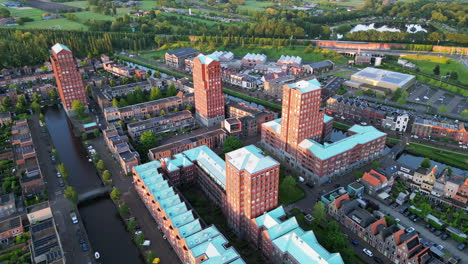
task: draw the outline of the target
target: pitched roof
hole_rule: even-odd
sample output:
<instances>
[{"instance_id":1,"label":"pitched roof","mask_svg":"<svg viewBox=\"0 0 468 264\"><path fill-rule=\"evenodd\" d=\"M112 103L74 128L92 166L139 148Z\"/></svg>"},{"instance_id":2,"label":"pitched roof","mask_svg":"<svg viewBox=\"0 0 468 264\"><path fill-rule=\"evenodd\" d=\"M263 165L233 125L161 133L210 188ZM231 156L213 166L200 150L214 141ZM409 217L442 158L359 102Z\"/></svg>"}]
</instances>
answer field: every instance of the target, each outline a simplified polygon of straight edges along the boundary
<instances>
[{"instance_id":1,"label":"pitched roof","mask_svg":"<svg viewBox=\"0 0 468 264\"><path fill-rule=\"evenodd\" d=\"M372 170L368 172L365 172L362 178L363 181L365 181L374 186L378 186L380 182L382 184L388 179L383 175L374 170Z\"/></svg>"}]
</instances>

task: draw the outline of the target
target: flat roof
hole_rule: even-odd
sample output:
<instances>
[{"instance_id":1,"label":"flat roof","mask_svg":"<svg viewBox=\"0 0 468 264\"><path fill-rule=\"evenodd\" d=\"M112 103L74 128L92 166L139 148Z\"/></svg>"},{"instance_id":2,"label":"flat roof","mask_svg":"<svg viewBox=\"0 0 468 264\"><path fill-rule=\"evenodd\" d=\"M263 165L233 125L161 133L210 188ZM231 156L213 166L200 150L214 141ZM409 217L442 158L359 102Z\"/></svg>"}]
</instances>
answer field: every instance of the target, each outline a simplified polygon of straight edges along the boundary
<instances>
[{"instance_id":1,"label":"flat roof","mask_svg":"<svg viewBox=\"0 0 468 264\"><path fill-rule=\"evenodd\" d=\"M271 157L263 155L262 150L257 147L253 145L249 145L226 154L226 160L236 168L241 171L241 170L245 170L251 174L254 174L265 170L266 169L279 165L279 163Z\"/></svg>"},{"instance_id":2,"label":"flat roof","mask_svg":"<svg viewBox=\"0 0 468 264\"><path fill-rule=\"evenodd\" d=\"M370 67L368 67L352 75L352 78L357 78L366 80L370 81L374 81L396 85L403 86L410 81L415 78L415 76L407 74L379 69Z\"/></svg>"},{"instance_id":3,"label":"flat roof","mask_svg":"<svg viewBox=\"0 0 468 264\"><path fill-rule=\"evenodd\" d=\"M357 133L353 135L345 138L336 142L330 144L326 143L322 144L315 141L311 139L306 139L302 141L298 146L304 149L307 149L313 154L321 160L325 160L332 157L349 150L360 144L364 144L381 137L386 135L386 133L382 132L371 126L365 126L355 125L348 130Z\"/></svg>"},{"instance_id":4,"label":"flat roof","mask_svg":"<svg viewBox=\"0 0 468 264\"><path fill-rule=\"evenodd\" d=\"M197 58L199 59L200 63L205 64L209 64L213 62L214 61L219 61L218 57L214 55L198 55Z\"/></svg>"},{"instance_id":5,"label":"flat roof","mask_svg":"<svg viewBox=\"0 0 468 264\"><path fill-rule=\"evenodd\" d=\"M316 79L312 79L314 80L303 80L293 83L287 84L287 86L291 89L296 89L300 91L301 93L305 93L321 89L321 85L319 81Z\"/></svg>"},{"instance_id":6,"label":"flat roof","mask_svg":"<svg viewBox=\"0 0 468 264\"><path fill-rule=\"evenodd\" d=\"M280 118L261 124L264 126L269 127L274 130L277 134L280 134L281 132L281 118Z\"/></svg>"},{"instance_id":7,"label":"flat roof","mask_svg":"<svg viewBox=\"0 0 468 264\"><path fill-rule=\"evenodd\" d=\"M200 146L183 152L183 155L191 161L196 161L199 167L200 167L219 185L224 189L226 185L226 172L225 161L221 159L218 155L205 145Z\"/></svg>"}]
</instances>

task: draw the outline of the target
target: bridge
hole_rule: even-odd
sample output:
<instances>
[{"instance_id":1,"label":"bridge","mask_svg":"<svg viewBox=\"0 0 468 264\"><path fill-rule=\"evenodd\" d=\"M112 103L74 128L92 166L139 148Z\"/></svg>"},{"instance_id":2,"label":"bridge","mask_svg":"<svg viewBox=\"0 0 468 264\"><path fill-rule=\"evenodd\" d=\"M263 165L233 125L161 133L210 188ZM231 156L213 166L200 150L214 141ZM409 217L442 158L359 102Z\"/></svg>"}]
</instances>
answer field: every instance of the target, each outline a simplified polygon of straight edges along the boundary
<instances>
[{"instance_id":1,"label":"bridge","mask_svg":"<svg viewBox=\"0 0 468 264\"><path fill-rule=\"evenodd\" d=\"M392 159L396 160L399 156L405 149L406 145L409 141L409 138L407 137L403 137L401 141L393 146L390 151L387 155L391 157L392 157Z\"/></svg>"},{"instance_id":2,"label":"bridge","mask_svg":"<svg viewBox=\"0 0 468 264\"><path fill-rule=\"evenodd\" d=\"M108 185L105 186L101 187L100 187L86 192L79 195L78 196L78 204L95 199L101 197L102 197L110 193L112 189L112 187Z\"/></svg>"}]
</instances>

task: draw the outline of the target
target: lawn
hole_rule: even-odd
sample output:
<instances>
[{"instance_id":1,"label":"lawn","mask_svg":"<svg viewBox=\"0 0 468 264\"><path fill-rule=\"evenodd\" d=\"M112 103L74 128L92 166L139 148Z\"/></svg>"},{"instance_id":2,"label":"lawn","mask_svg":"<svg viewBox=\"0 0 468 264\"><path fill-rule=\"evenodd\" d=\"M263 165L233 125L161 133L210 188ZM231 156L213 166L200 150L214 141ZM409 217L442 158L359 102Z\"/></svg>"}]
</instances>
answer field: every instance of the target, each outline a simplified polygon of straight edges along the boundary
<instances>
[{"instance_id":1,"label":"lawn","mask_svg":"<svg viewBox=\"0 0 468 264\"><path fill-rule=\"evenodd\" d=\"M91 11L84 11L80 12L72 13L74 14L82 21L84 21L90 19L102 20L113 21L115 20L115 18L109 15L102 15L104 14L95 13Z\"/></svg>"},{"instance_id":2,"label":"lawn","mask_svg":"<svg viewBox=\"0 0 468 264\"><path fill-rule=\"evenodd\" d=\"M364 6L365 2L365 0L345 0L341 1L336 1L332 3L336 3L339 6L344 6L357 7L355 8ZM314 3L322 3L325 1L319 0L312 0L307 2Z\"/></svg>"},{"instance_id":3,"label":"lawn","mask_svg":"<svg viewBox=\"0 0 468 264\"><path fill-rule=\"evenodd\" d=\"M350 79L351 75L355 72L353 71L340 71L342 72L338 72L332 75L338 77L339 77L347 79Z\"/></svg>"},{"instance_id":4,"label":"lawn","mask_svg":"<svg viewBox=\"0 0 468 264\"><path fill-rule=\"evenodd\" d=\"M408 60L416 64L422 72L427 74L432 75L437 78L439 76L433 75L433 70L437 64L440 66L440 71L441 75L445 75L449 72L457 72L458 76L458 81L464 85L468 85L468 69L459 62L453 59L446 57L433 56L423 55L404 55L403 58Z\"/></svg>"},{"instance_id":5,"label":"lawn","mask_svg":"<svg viewBox=\"0 0 468 264\"><path fill-rule=\"evenodd\" d=\"M76 7L82 8L84 9L88 7L89 6L88 1L72 1L70 2L63 2L63 4Z\"/></svg>"},{"instance_id":6,"label":"lawn","mask_svg":"<svg viewBox=\"0 0 468 264\"><path fill-rule=\"evenodd\" d=\"M468 169L468 154L460 152L451 153L453 152L447 152L442 149L434 149L423 144L419 143L410 143L405 150L409 153L429 158L446 164L452 166L466 170Z\"/></svg>"},{"instance_id":7,"label":"lawn","mask_svg":"<svg viewBox=\"0 0 468 264\"><path fill-rule=\"evenodd\" d=\"M156 6L156 2L153 0L142 0L144 1L140 1L140 3L139 8L140 8L146 11L149 10L151 10L151 8L155 8Z\"/></svg>"},{"instance_id":8,"label":"lawn","mask_svg":"<svg viewBox=\"0 0 468 264\"><path fill-rule=\"evenodd\" d=\"M15 28L24 28L45 29L52 29L73 30L88 30L87 26L84 25L78 22L72 21L65 18L58 18L60 19L43 20L28 22L21 26L12 26Z\"/></svg>"},{"instance_id":9,"label":"lawn","mask_svg":"<svg viewBox=\"0 0 468 264\"><path fill-rule=\"evenodd\" d=\"M190 20L195 22L199 22L204 23L210 26L212 26L216 24L229 24L226 22L214 21L196 17L176 13L168 12L162 12L161 16L175 16L180 18L178 19Z\"/></svg>"},{"instance_id":10,"label":"lawn","mask_svg":"<svg viewBox=\"0 0 468 264\"><path fill-rule=\"evenodd\" d=\"M333 126L334 128L344 131L348 131L348 130L351 126L347 124L336 121L334 121Z\"/></svg>"},{"instance_id":11,"label":"lawn","mask_svg":"<svg viewBox=\"0 0 468 264\"><path fill-rule=\"evenodd\" d=\"M305 198L305 192L296 182L295 178L291 176L286 176L281 182L279 186L279 202L286 206L293 203Z\"/></svg>"},{"instance_id":12,"label":"lawn","mask_svg":"<svg viewBox=\"0 0 468 264\"><path fill-rule=\"evenodd\" d=\"M245 5L242 5L238 6L238 9L246 9L256 11L260 11L270 6L274 6L269 2L265 1L265 2L262 1L248 0L246 2L245 0Z\"/></svg>"}]
</instances>

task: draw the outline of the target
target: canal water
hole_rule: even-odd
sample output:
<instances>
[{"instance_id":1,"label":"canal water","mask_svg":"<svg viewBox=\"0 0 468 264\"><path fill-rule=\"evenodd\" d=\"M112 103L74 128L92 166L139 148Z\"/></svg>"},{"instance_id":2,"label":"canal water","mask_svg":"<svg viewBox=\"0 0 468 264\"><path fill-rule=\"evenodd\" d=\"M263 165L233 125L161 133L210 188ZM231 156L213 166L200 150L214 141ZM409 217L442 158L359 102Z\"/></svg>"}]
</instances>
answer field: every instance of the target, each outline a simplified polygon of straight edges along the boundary
<instances>
[{"instance_id":1,"label":"canal water","mask_svg":"<svg viewBox=\"0 0 468 264\"><path fill-rule=\"evenodd\" d=\"M110 198L101 198L82 204L78 208L88 235L92 248L101 253L100 263L143 263L138 250L132 241L130 234L126 231L126 227L120 217L116 208ZM101 181L93 164L88 162L87 153L79 138L74 137L72 127L65 113L61 108L53 107L49 107L46 112L45 116L45 120L55 147L60 157L61 162L63 162L68 170L69 174L69 184L75 188L79 194L93 189L102 185Z\"/></svg>"}]
</instances>

